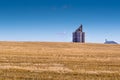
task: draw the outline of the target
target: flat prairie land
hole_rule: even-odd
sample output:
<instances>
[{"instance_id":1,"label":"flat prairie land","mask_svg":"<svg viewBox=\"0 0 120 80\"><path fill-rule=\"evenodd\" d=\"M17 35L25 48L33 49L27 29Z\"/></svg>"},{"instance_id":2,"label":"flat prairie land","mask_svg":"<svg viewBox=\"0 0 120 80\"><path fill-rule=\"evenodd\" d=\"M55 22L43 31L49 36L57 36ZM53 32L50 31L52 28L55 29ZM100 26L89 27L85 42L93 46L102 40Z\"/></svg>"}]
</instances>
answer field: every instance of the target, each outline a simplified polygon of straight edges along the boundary
<instances>
[{"instance_id":1,"label":"flat prairie land","mask_svg":"<svg viewBox=\"0 0 120 80\"><path fill-rule=\"evenodd\" d=\"M93 44L87 43L83 44L79 43L75 43L49 42L0 42L0 80L120 80L120 45L116 45L98 44Z\"/></svg>"}]
</instances>

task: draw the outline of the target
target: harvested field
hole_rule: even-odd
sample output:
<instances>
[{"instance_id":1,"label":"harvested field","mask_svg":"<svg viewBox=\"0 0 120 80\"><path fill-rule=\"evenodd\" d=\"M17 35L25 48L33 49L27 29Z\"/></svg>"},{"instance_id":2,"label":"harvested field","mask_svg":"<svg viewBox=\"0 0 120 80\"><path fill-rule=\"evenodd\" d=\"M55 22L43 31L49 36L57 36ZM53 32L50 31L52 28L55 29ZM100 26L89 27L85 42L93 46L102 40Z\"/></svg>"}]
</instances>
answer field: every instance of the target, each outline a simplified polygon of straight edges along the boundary
<instances>
[{"instance_id":1,"label":"harvested field","mask_svg":"<svg viewBox=\"0 0 120 80\"><path fill-rule=\"evenodd\" d=\"M116 45L98 44L92 44L88 43L84 44L78 43L72 43L52 42L0 42L0 80L120 80L120 45Z\"/></svg>"}]
</instances>

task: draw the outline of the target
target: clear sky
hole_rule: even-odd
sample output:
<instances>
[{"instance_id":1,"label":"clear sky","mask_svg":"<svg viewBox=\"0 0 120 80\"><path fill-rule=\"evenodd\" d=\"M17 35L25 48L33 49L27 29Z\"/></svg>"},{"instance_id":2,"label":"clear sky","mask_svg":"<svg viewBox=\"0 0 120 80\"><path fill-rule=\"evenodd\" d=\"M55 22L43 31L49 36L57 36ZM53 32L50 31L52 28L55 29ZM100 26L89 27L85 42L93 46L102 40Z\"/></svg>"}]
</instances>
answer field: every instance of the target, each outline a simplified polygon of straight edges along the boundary
<instances>
[{"instance_id":1,"label":"clear sky","mask_svg":"<svg viewBox=\"0 0 120 80\"><path fill-rule=\"evenodd\" d=\"M86 32L86 42L99 43L103 43L105 39L112 40L116 41L116 42L120 43L120 0L0 0L0 40L3 41L38 41L67 42L71 42L72 40L72 32L76 30L80 25L81 24L83 24L84 31Z\"/></svg>"}]
</instances>

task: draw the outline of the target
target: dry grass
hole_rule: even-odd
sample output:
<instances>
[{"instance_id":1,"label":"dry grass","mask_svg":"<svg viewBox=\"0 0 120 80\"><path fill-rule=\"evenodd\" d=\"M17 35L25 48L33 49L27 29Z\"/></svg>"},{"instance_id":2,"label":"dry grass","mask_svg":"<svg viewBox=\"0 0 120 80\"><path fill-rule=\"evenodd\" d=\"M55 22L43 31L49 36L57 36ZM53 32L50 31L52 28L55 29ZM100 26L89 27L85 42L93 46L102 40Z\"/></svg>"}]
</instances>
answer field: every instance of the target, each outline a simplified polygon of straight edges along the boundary
<instances>
[{"instance_id":1,"label":"dry grass","mask_svg":"<svg viewBox=\"0 0 120 80\"><path fill-rule=\"evenodd\" d=\"M55 43L49 42L0 42L0 80L120 80L120 45L114 45L96 44L90 44L70 43Z\"/></svg>"}]
</instances>

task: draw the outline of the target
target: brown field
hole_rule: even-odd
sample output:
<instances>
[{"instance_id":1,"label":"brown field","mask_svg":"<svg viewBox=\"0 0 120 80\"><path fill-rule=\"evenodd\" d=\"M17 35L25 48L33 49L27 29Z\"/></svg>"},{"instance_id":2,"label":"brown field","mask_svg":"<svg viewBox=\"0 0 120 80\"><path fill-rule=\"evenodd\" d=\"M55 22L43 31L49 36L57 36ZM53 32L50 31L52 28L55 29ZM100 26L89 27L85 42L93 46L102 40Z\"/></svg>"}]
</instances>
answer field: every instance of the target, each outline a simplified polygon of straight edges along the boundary
<instances>
[{"instance_id":1,"label":"brown field","mask_svg":"<svg viewBox=\"0 0 120 80\"><path fill-rule=\"evenodd\" d=\"M120 45L114 45L96 44L89 44L71 43L67 43L47 42L0 42L0 80L120 80Z\"/></svg>"}]
</instances>

